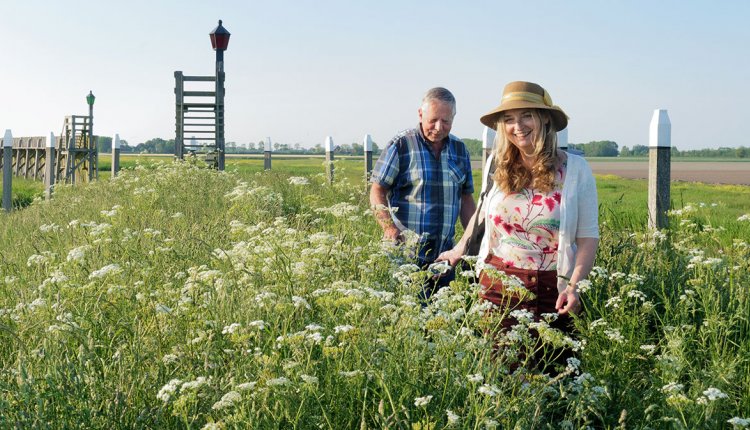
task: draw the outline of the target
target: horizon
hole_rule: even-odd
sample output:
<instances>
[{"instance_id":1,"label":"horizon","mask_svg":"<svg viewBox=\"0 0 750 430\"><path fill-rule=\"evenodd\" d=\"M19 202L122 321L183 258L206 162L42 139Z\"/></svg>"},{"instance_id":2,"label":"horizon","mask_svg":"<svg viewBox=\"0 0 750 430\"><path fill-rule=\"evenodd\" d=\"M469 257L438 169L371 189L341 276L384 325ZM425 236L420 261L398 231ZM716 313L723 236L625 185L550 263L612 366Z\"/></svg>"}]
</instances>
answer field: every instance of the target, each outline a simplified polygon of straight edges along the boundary
<instances>
[{"instance_id":1,"label":"horizon","mask_svg":"<svg viewBox=\"0 0 750 430\"><path fill-rule=\"evenodd\" d=\"M457 97L457 114L451 133L462 138L481 139L483 127L477 118L497 105L504 85L513 79L539 82L570 117L569 141L576 144L609 139L622 146L648 145L648 128L654 109L667 109L672 125L672 144L681 151L749 146L743 133L750 88L745 77L750 61L743 53L750 33L744 22L750 15L750 2L732 1L715 4L671 0L655 3L646 1L612 2L579 1L566 3L544 0L533 7L514 3L490 4L478 1L456 4L444 1L382 2L375 6L335 0L273 4L227 1L217 5L194 1L132 2L125 4L104 4L83 0L72 6L51 1L8 2L0 5L6 24L0 30L7 65L3 68L0 128L12 130L14 137L58 134L66 115L88 113L85 98L90 89L97 96L94 108L94 135L119 137L135 144L157 137L167 140L174 138L174 70L193 75L213 75L215 56L207 36L220 18L232 36L224 56L226 77L226 142L249 143L270 137L274 142L311 148L331 135L336 145L360 142L366 133L382 146L400 131L418 125L417 110L424 92L432 86L445 86ZM430 31L414 21L438 18L444 31ZM524 18L532 12L536 23Z\"/></svg>"}]
</instances>

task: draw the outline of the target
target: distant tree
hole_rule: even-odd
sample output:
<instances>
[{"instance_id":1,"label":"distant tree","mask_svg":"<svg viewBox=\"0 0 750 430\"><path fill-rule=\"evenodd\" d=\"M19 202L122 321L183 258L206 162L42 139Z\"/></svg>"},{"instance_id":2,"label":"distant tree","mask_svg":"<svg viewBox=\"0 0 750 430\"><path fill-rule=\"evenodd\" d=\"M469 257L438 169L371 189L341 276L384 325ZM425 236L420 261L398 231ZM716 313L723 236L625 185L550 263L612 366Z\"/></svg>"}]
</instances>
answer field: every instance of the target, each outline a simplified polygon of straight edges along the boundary
<instances>
[{"instance_id":1,"label":"distant tree","mask_svg":"<svg viewBox=\"0 0 750 430\"><path fill-rule=\"evenodd\" d=\"M631 151L632 156L644 156L648 155L649 151L648 146L642 145L634 145Z\"/></svg>"},{"instance_id":2,"label":"distant tree","mask_svg":"<svg viewBox=\"0 0 750 430\"><path fill-rule=\"evenodd\" d=\"M735 154L737 158L747 158L750 154L750 150L744 146L740 146L735 150Z\"/></svg>"},{"instance_id":3,"label":"distant tree","mask_svg":"<svg viewBox=\"0 0 750 430\"><path fill-rule=\"evenodd\" d=\"M460 139L463 141L467 148L471 157L477 158L482 156L483 150L482 145L482 141L477 139L464 138Z\"/></svg>"},{"instance_id":4,"label":"distant tree","mask_svg":"<svg viewBox=\"0 0 750 430\"><path fill-rule=\"evenodd\" d=\"M107 153L111 152L112 146L112 137L106 136L98 136L97 141L97 151Z\"/></svg>"}]
</instances>

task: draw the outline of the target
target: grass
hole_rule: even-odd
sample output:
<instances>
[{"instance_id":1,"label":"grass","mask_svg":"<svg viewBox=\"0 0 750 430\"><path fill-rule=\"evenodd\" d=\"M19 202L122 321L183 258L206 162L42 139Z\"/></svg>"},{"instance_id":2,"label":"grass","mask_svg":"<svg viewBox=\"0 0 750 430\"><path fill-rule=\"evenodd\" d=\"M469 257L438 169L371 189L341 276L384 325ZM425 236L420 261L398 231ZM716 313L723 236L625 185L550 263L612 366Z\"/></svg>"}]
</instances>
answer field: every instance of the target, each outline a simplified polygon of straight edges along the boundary
<instances>
[{"instance_id":1,"label":"grass","mask_svg":"<svg viewBox=\"0 0 750 430\"><path fill-rule=\"evenodd\" d=\"M471 278L462 276L425 309L416 304L415 294L426 274L408 266L405 251L381 245L379 229L367 211L367 194L355 163L330 187L313 162L263 173L251 159L220 173L190 165L152 164L125 170L118 178L75 187L60 186L51 202L39 201L3 217L0 236L0 428L447 428L740 428L750 415L750 299L746 288L750 279L750 221L739 220L747 194L729 190L711 195L685 190L685 202L696 201L671 214L669 230L650 234L636 220L638 201L616 196L643 193L641 181L619 181L609 190L601 188L613 178L600 178L603 236L590 286L583 296L585 311L577 321L579 356L557 379L537 374L509 375L507 370L519 348L532 346L527 325L521 325L502 356L494 355L487 332L503 315L487 316ZM549 344L570 341L551 330L545 340Z\"/></svg>"}]
</instances>

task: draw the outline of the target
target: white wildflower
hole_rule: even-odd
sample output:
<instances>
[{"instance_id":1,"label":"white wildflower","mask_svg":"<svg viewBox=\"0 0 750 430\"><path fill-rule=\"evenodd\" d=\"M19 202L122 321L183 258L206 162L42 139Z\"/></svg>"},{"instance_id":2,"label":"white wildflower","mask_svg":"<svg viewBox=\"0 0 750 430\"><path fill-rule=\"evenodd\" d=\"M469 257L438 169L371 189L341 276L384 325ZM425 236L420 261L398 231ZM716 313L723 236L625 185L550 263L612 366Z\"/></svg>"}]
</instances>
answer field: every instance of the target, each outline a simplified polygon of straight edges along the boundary
<instances>
[{"instance_id":1,"label":"white wildflower","mask_svg":"<svg viewBox=\"0 0 750 430\"><path fill-rule=\"evenodd\" d=\"M711 387L703 391L703 395L707 397L709 401L714 401L723 398L728 398L727 394L724 393L718 389L713 387Z\"/></svg>"},{"instance_id":2,"label":"white wildflower","mask_svg":"<svg viewBox=\"0 0 750 430\"><path fill-rule=\"evenodd\" d=\"M455 413L451 410L447 409L449 410L446 410L447 418L447 422L448 426L455 426L459 424L460 422L460 416Z\"/></svg>"},{"instance_id":3,"label":"white wildflower","mask_svg":"<svg viewBox=\"0 0 750 430\"><path fill-rule=\"evenodd\" d=\"M93 272L89 275L89 279L103 278L109 275L114 275L119 274L122 270L118 264L110 264L103 267Z\"/></svg>"},{"instance_id":4,"label":"white wildflower","mask_svg":"<svg viewBox=\"0 0 750 430\"><path fill-rule=\"evenodd\" d=\"M662 387L661 390L663 393L668 394L677 393L682 391L685 385L674 382L671 383L667 384Z\"/></svg>"},{"instance_id":5,"label":"white wildflower","mask_svg":"<svg viewBox=\"0 0 750 430\"><path fill-rule=\"evenodd\" d=\"M734 417L730 419L727 422L731 424L736 428L746 428L750 427L750 419L746 418Z\"/></svg>"},{"instance_id":6,"label":"white wildflower","mask_svg":"<svg viewBox=\"0 0 750 430\"><path fill-rule=\"evenodd\" d=\"M604 330L604 334L611 340L618 343L623 343L624 341L624 336L620 333L619 329L610 329L608 330Z\"/></svg>"},{"instance_id":7,"label":"white wildflower","mask_svg":"<svg viewBox=\"0 0 750 430\"><path fill-rule=\"evenodd\" d=\"M252 382L247 382L239 384L236 388L240 391L246 391L253 390L257 384L258 383L254 381Z\"/></svg>"},{"instance_id":8,"label":"white wildflower","mask_svg":"<svg viewBox=\"0 0 750 430\"><path fill-rule=\"evenodd\" d=\"M468 378L469 382L475 383L479 383L483 382L484 378L482 374L481 373L477 373L475 374L471 374L467 375L467 380Z\"/></svg>"},{"instance_id":9,"label":"white wildflower","mask_svg":"<svg viewBox=\"0 0 750 430\"><path fill-rule=\"evenodd\" d=\"M319 383L319 379L317 377L305 374L301 374L300 377L304 382L305 383L311 385L316 385Z\"/></svg>"},{"instance_id":10,"label":"white wildflower","mask_svg":"<svg viewBox=\"0 0 750 430\"><path fill-rule=\"evenodd\" d=\"M306 309L311 309L311 307L307 300L302 297L298 296L292 296L292 298L293 304L295 308L299 308L302 307Z\"/></svg>"},{"instance_id":11,"label":"white wildflower","mask_svg":"<svg viewBox=\"0 0 750 430\"><path fill-rule=\"evenodd\" d=\"M183 383L180 389L181 391L192 390L198 390L203 386L208 384L210 382L206 378L201 376L196 378L196 380Z\"/></svg>"},{"instance_id":12,"label":"white wildflower","mask_svg":"<svg viewBox=\"0 0 750 430\"><path fill-rule=\"evenodd\" d=\"M224 409L232 406L241 400L241 394L235 391L230 391L223 395L221 399L212 406L212 409L217 410Z\"/></svg>"},{"instance_id":13,"label":"white wildflower","mask_svg":"<svg viewBox=\"0 0 750 430\"><path fill-rule=\"evenodd\" d=\"M354 327L350 325L340 325L335 327L334 328L334 333L345 333L354 329Z\"/></svg>"},{"instance_id":14,"label":"white wildflower","mask_svg":"<svg viewBox=\"0 0 750 430\"><path fill-rule=\"evenodd\" d=\"M236 332L237 330L241 328L241 324L239 323L233 323L228 326L225 326L222 331L222 334L232 334Z\"/></svg>"},{"instance_id":15,"label":"white wildflower","mask_svg":"<svg viewBox=\"0 0 750 430\"><path fill-rule=\"evenodd\" d=\"M269 379L266 383L267 386L285 386L290 385L291 381L288 378L284 377L279 377L277 378Z\"/></svg>"},{"instance_id":16,"label":"white wildflower","mask_svg":"<svg viewBox=\"0 0 750 430\"><path fill-rule=\"evenodd\" d=\"M292 177L288 178L288 182L292 185L300 185L300 186L309 184L309 180L307 178L294 176L295 177Z\"/></svg>"},{"instance_id":17,"label":"white wildflower","mask_svg":"<svg viewBox=\"0 0 750 430\"><path fill-rule=\"evenodd\" d=\"M426 395L428 396L420 397L416 397L414 403L415 407L423 407L428 405L432 399L434 397L431 395Z\"/></svg>"},{"instance_id":18,"label":"white wildflower","mask_svg":"<svg viewBox=\"0 0 750 430\"><path fill-rule=\"evenodd\" d=\"M178 379L172 379L160 389L157 395L157 398L165 403L169 401L172 396L177 392L178 388L182 383L182 381Z\"/></svg>"},{"instance_id":19,"label":"white wildflower","mask_svg":"<svg viewBox=\"0 0 750 430\"><path fill-rule=\"evenodd\" d=\"M84 245L70 250L67 256L67 261L77 262L82 261L85 257L87 252L91 250L91 246L87 245Z\"/></svg>"},{"instance_id":20,"label":"white wildflower","mask_svg":"<svg viewBox=\"0 0 750 430\"><path fill-rule=\"evenodd\" d=\"M485 384L483 384L483 385L479 387L477 391L481 394L488 395L486 396L493 397L501 393L501 392L498 388L493 385Z\"/></svg>"},{"instance_id":21,"label":"white wildflower","mask_svg":"<svg viewBox=\"0 0 750 430\"><path fill-rule=\"evenodd\" d=\"M265 322L262 320L257 320L250 322L248 325L251 327L257 328L259 330L263 330L265 327Z\"/></svg>"}]
</instances>

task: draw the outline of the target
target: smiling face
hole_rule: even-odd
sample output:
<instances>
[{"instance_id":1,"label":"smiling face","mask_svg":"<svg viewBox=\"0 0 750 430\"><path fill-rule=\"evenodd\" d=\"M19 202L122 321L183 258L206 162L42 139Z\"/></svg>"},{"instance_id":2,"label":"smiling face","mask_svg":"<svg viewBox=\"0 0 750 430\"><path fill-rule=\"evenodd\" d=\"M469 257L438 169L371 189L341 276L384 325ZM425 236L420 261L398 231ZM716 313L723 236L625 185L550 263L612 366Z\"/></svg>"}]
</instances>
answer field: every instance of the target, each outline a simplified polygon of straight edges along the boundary
<instances>
[{"instance_id":1,"label":"smiling face","mask_svg":"<svg viewBox=\"0 0 750 430\"><path fill-rule=\"evenodd\" d=\"M536 109L511 109L502 113L501 120L504 131L509 142L518 148L521 153L527 156L531 156L535 153L536 147L536 142L540 134L542 125L550 121L546 115L543 119Z\"/></svg>"},{"instance_id":2,"label":"smiling face","mask_svg":"<svg viewBox=\"0 0 750 430\"><path fill-rule=\"evenodd\" d=\"M424 136L431 142L436 143L441 141L447 138L452 126L452 122L455 115L454 108L450 103L437 100L429 100L418 110L421 125Z\"/></svg>"}]
</instances>

